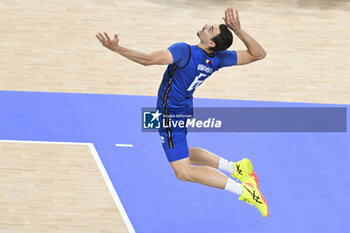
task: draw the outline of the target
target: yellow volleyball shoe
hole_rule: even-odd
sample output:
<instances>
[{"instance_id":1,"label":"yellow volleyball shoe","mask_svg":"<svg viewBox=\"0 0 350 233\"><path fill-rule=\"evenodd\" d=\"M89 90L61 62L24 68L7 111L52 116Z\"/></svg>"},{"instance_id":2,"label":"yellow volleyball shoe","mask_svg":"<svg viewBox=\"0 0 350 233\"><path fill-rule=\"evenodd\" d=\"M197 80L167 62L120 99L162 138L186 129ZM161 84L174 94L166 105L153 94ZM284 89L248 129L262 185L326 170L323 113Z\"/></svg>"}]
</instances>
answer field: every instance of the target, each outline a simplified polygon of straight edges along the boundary
<instances>
[{"instance_id":1,"label":"yellow volleyball shoe","mask_svg":"<svg viewBox=\"0 0 350 233\"><path fill-rule=\"evenodd\" d=\"M261 193L256 184L250 179L248 180L243 182L241 185L243 191L240 197L239 196L239 200L244 201L256 207L261 213L264 217L267 217L269 213L267 203L264 197Z\"/></svg>"},{"instance_id":2,"label":"yellow volleyball shoe","mask_svg":"<svg viewBox=\"0 0 350 233\"><path fill-rule=\"evenodd\" d=\"M249 180L250 177L256 184L258 188L259 184L258 178L253 169L253 168L252 164L250 160L246 158L243 159L237 162L234 162L233 167L234 165L234 173L230 175L235 178L236 178L242 182Z\"/></svg>"}]
</instances>

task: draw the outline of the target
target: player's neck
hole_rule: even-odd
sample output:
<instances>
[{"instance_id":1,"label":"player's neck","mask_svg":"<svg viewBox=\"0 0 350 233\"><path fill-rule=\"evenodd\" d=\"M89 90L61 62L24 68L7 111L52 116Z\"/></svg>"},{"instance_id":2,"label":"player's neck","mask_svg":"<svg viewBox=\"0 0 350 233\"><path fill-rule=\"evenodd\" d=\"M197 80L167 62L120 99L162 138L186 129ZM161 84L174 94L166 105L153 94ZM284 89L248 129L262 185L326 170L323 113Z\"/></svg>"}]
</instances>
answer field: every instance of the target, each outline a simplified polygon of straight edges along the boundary
<instances>
[{"instance_id":1,"label":"player's neck","mask_svg":"<svg viewBox=\"0 0 350 233\"><path fill-rule=\"evenodd\" d=\"M208 54L211 55L213 55L213 51L209 49L209 47L201 43L196 46L200 48Z\"/></svg>"}]
</instances>

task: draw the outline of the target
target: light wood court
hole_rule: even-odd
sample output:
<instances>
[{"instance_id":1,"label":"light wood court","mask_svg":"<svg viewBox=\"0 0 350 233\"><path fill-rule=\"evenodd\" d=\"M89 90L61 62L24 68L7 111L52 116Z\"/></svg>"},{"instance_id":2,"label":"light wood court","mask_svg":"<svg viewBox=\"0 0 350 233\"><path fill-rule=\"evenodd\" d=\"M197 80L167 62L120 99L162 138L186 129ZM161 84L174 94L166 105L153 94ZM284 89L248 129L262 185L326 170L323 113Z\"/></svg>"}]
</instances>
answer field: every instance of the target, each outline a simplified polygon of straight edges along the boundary
<instances>
[{"instance_id":1,"label":"light wood court","mask_svg":"<svg viewBox=\"0 0 350 233\"><path fill-rule=\"evenodd\" d=\"M0 232L8 233L59 232L81 233L94 232L128 232L126 227L108 190L105 182L88 147L84 145L76 145L5 142L0 142Z\"/></svg>"},{"instance_id":2,"label":"light wood court","mask_svg":"<svg viewBox=\"0 0 350 233\"><path fill-rule=\"evenodd\" d=\"M242 26L246 30L263 45L268 54L265 59L251 65L224 69L210 77L195 93L196 97L256 100L350 104L350 2L342 0L313 0L309 1L295 0L262 1L254 0L243 1L215 0L134 0L130 1L110 0L38 1L2 0L0 4L0 90L42 91L146 95L156 95L165 66L143 67L107 50L101 46L95 37L96 32L120 33L120 43L125 46L148 52L166 48L176 42L183 41L193 45L198 43L196 32L202 28L205 23L221 23L225 7L233 7L239 9ZM232 49L243 48L242 43L236 37Z\"/></svg>"},{"instance_id":3,"label":"light wood court","mask_svg":"<svg viewBox=\"0 0 350 233\"><path fill-rule=\"evenodd\" d=\"M226 7L239 9L242 27L262 44L268 55L264 60L250 65L223 69L215 74L196 90L195 97L249 100L284 101L318 103L350 104L350 2L338 0L270 0L266 1L254 0L129 0L55 0L51 1L31 0L1 0L0 7L0 90L116 94L146 95L151 96L156 95L165 67L161 66L143 67L111 52L101 46L95 36L96 32L120 33L120 45L148 52L166 48L174 43L183 41L193 45L199 43L196 33L204 24L220 23ZM89 151L86 146L8 143L0 143L0 232L127 232L124 224ZM232 49L243 49L243 45L236 37Z\"/></svg>"}]
</instances>

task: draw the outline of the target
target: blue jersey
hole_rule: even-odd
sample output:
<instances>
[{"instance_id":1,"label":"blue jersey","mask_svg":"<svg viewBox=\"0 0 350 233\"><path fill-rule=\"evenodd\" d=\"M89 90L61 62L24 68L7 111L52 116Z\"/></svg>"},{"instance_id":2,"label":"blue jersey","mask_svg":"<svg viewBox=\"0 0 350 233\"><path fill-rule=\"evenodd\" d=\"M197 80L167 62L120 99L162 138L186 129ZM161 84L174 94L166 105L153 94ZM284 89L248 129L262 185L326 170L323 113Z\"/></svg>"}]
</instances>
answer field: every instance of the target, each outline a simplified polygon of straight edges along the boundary
<instances>
[{"instance_id":1,"label":"blue jersey","mask_svg":"<svg viewBox=\"0 0 350 233\"><path fill-rule=\"evenodd\" d=\"M210 55L197 46L191 46L185 43L176 43L168 48L172 55L174 63L169 65L164 73L163 78L158 93L157 107L161 109L167 109L176 111L179 110L192 109L193 98L193 94L196 88L201 84L214 72L226 66L234 66L237 62L237 55L235 51L229 51L227 50L219 52L214 52L214 54Z\"/></svg>"}]
</instances>

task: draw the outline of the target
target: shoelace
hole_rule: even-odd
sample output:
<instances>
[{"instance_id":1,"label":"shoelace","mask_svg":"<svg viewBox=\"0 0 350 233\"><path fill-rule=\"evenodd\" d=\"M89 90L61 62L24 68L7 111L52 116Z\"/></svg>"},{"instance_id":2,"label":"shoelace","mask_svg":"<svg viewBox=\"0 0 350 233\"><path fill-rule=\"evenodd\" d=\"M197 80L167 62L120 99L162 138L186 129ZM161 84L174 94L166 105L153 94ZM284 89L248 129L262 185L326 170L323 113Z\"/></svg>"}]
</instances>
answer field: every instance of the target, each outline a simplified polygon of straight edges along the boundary
<instances>
[{"instance_id":1,"label":"shoelace","mask_svg":"<svg viewBox=\"0 0 350 233\"><path fill-rule=\"evenodd\" d=\"M259 199L260 201L260 196L259 195L255 195L255 191L254 189L252 193L245 185L244 187L251 195L254 201L255 201L260 204L262 204L261 200L260 202Z\"/></svg>"},{"instance_id":2,"label":"shoelace","mask_svg":"<svg viewBox=\"0 0 350 233\"><path fill-rule=\"evenodd\" d=\"M243 175L242 172L241 168L240 170L240 165L238 164L236 164L236 169L239 175Z\"/></svg>"}]
</instances>

